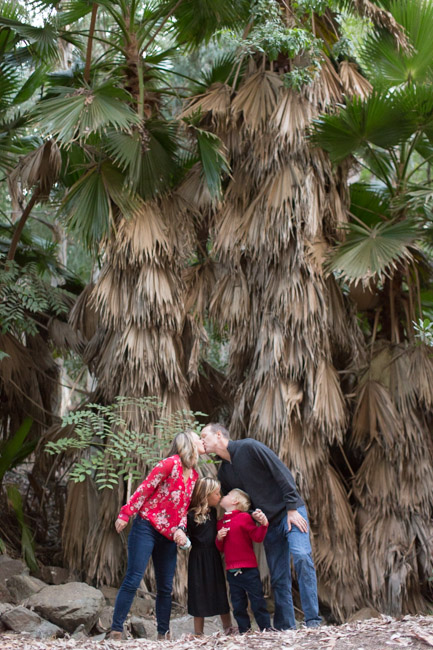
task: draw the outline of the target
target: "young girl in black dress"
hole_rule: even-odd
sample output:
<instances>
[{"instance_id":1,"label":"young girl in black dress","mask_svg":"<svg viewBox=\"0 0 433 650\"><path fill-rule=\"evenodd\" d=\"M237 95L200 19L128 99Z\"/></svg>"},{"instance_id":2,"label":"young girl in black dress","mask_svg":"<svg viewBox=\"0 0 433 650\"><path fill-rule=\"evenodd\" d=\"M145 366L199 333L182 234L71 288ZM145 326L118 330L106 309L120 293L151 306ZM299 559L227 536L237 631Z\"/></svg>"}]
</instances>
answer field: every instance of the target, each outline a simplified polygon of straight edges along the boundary
<instances>
[{"instance_id":1,"label":"young girl in black dress","mask_svg":"<svg viewBox=\"0 0 433 650\"><path fill-rule=\"evenodd\" d=\"M219 615L226 635L233 633L231 616L228 602L225 577L220 554L216 547L215 542L217 531L217 518L215 508L221 499L220 482L212 478L208 477L198 480L195 486L187 518L187 533L192 545L188 565L188 613L194 617L194 634L203 635L205 617Z\"/></svg>"}]
</instances>

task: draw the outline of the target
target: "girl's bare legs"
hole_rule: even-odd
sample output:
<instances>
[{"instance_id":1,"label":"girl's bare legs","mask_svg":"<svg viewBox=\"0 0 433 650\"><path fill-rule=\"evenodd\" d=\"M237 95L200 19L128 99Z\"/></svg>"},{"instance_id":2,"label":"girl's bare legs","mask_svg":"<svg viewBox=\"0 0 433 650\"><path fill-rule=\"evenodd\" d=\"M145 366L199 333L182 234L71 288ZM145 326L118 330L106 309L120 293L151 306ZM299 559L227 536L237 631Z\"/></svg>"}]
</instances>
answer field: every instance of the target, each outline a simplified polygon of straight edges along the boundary
<instances>
[{"instance_id":1,"label":"girl's bare legs","mask_svg":"<svg viewBox=\"0 0 433 650\"><path fill-rule=\"evenodd\" d=\"M203 635L204 631L204 617L194 617L194 634L197 635Z\"/></svg>"},{"instance_id":2,"label":"girl's bare legs","mask_svg":"<svg viewBox=\"0 0 433 650\"><path fill-rule=\"evenodd\" d=\"M231 613L229 612L225 614L220 615L222 625L225 632L231 629L232 627L232 622Z\"/></svg>"}]
</instances>

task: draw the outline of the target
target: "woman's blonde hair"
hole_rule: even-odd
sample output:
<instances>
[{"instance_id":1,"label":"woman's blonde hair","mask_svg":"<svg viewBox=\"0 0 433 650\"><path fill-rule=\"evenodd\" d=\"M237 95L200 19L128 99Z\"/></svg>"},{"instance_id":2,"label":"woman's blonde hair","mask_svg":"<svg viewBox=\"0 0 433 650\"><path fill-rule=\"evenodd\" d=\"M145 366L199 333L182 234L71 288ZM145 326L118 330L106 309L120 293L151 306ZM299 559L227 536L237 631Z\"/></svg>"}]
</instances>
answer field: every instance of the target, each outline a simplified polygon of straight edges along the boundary
<instances>
[{"instance_id":1,"label":"woman's blonde hair","mask_svg":"<svg viewBox=\"0 0 433 650\"><path fill-rule=\"evenodd\" d=\"M168 453L168 456L179 455L183 466L187 468L195 467L198 461L198 451L194 439L197 434L191 430L187 430L177 434L172 441L172 445Z\"/></svg>"},{"instance_id":2,"label":"woman's blonde hair","mask_svg":"<svg viewBox=\"0 0 433 650\"><path fill-rule=\"evenodd\" d=\"M209 516L210 508L207 500L209 495L215 491L220 489L221 486L219 481L210 477L206 477L198 480L195 485L190 504L190 509L194 514L194 521L199 524L204 523Z\"/></svg>"}]
</instances>

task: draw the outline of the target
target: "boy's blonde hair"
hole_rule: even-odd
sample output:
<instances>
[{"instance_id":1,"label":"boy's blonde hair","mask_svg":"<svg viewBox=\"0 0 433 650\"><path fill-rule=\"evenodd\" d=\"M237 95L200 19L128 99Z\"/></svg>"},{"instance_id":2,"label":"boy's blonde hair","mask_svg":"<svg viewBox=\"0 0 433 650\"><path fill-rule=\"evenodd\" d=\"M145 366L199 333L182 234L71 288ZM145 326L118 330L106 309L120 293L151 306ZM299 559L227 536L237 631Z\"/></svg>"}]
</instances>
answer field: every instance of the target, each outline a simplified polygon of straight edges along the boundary
<instances>
[{"instance_id":1,"label":"boy's blonde hair","mask_svg":"<svg viewBox=\"0 0 433 650\"><path fill-rule=\"evenodd\" d=\"M250 509L251 505L251 501L249 496L246 492L239 488L235 488L230 491L231 494L235 494L238 499L237 509L241 511L246 512Z\"/></svg>"},{"instance_id":2,"label":"boy's blonde hair","mask_svg":"<svg viewBox=\"0 0 433 650\"><path fill-rule=\"evenodd\" d=\"M194 521L199 524L204 523L209 516L210 507L207 500L209 495L215 491L220 489L221 486L219 481L210 477L204 477L206 478L201 478L196 482L192 496L190 505L190 509L194 514Z\"/></svg>"}]
</instances>

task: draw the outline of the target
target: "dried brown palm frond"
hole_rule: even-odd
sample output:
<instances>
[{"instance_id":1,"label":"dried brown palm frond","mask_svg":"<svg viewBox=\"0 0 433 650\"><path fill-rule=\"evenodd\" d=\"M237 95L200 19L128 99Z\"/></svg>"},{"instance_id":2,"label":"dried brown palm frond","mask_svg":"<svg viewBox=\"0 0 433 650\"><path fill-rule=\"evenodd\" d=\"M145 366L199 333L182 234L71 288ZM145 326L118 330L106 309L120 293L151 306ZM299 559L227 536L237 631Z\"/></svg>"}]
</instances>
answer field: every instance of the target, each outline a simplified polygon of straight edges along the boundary
<instances>
[{"instance_id":1,"label":"dried brown palm frond","mask_svg":"<svg viewBox=\"0 0 433 650\"><path fill-rule=\"evenodd\" d=\"M326 55L322 55L321 67L318 75L311 85L305 87L304 94L307 100L311 103L312 109L312 116L316 117L320 111L325 111L337 103L342 101L342 86L340 78L330 60Z\"/></svg>"},{"instance_id":2,"label":"dried brown palm frond","mask_svg":"<svg viewBox=\"0 0 433 650\"><path fill-rule=\"evenodd\" d=\"M103 584L113 585L117 584L122 576L124 568L118 559L125 555L121 536L116 531L114 525L117 515L123 503L123 488L116 487L112 489L106 488L97 495L98 503L94 517L90 522L83 561L83 567L88 578L96 581L96 585ZM71 533L68 538L68 542L73 548ZM90 502L93 496L89 495Z\"/></svg>"},{"instance_id":3,"label":"dried brown palm frond","mask_svg":"<svg viewBox=\"0 0 433 650\"><path fill-rule=\"evenodd\" d=\"M346 60L345 60L340 63L339 70L339 75L345 94L349 97L356 96L365 99L372 93L372 87L369 81L359 72L357 64Z\"/></svg>"},{"instance_id":4,"label":"dried brown palm frond","mask_svg":"<svg viewBox=\"0 0 433 650\"><path fill-rule=\"evenodd\" d=\"M433 360L431 348L425 344L419 344L412 347L409 352L409 364L408 381L412 384L419 403L429 411L433 409Z\"/></svg>"},{"instance_id":5,"label":"dried brown palm frond","mask_svg":"<svg viewBox=\"0 0 433 650\"><path fill-rule=\"evenodd\" d=\"M271 123L282 142L287 142L287 144L293 146L301 144L301 140L304 136L306 127L310 124L312 117L312 111L311 104L304 98L297 93L290 89L286 89L281 93L271 119Z\"/></svg>"},{"instance_id":6,"label":"dried brown palm frond","mask_svg":"<svg viewBox=\"0 0 433 650\"><path fill-rule=\"evenodd\" d=\"M255 386L255 397L252 405L252 409L250 419L250 426L253 430L260 431L261 439L274 449L278 444L278 440L286 433L293 411L300 419L300 413L299 406L303 398L303 393L301 388L297 382L284 380L280 377L276 378L270 374L260 387Z\"/></svg>"},{"instance_id":7,"label":"dried brown palm frond","mask_svg":"<svg viewBox=\"0 0 433 650\"><path fill-rule=\"evenodd\" d=\"M230 99L231 91L229 86L218 82L211 85L205 93L193 97L189 102L187 106L180 115L180 119L188 118L198 112L203 115L210 113L212 117L213 124L220 126L229 123L231 106Z\"/></svg>"},{"instance_id":8,"label":"dried brown palm frond","mask_svg":"<svg viewBox=\"0 0 433 650\"><path fill-rule=\"evenodd\" d=\"M98 508L98 495L94 483L89 479L79 483L69 483L69 487L62 533L62 540L64 557L68 567L74 571L81 572L83 565L85 550L87 546L89 531L97 516Z\"/></svg>"},{"instance_id":9,"label":"dried brown palm frond","mask_svg":"<svg viewBox=\"0 0 433 650\"><path fill-rule=\"evenodd\" d=\"M331 444L336 441L342 442L343 433L347 420L347 411L337 372L331 363L325 359L321 359L319 363L316 371L314 400L312 408L312 416L313 422L325 432L328 439Z\"/></svg>"},{"instance_id":10,"label":"dried brown palm frond","mask_svg":"<svg viewBox=\"0 0 433 650\"><path fill-rule=\"evenodd\" d=\"M207 183L203 183L203 175L199 165L195 165L191 170L176 191L177 194L181 197L194 213L201 212L205 212L213 206L215 202L215 198L211 196Z\"/></svg>"},{"instance_id":11,"label":"dried brown palm frond","mask_svg":"<svg viewBox=\"0 0 433 650\"><path fill-rule=\"evenodd\" d=\"M269 123L276 108L278 98L283 86L283 83L279 75L270 71L257 71L246 79L233 100L231 106L235 120L242 116L246 128L254 132L263 130L268 127Z\"/></svg>"},{"instance_id":12,"label":"dried brown palm frond","mask_svg":"<svg viewBox=\"0 0 433 650\"><path fill-rule=\"evenodd\" d=\"M318 575L318 589L320 601L330 609L337 621L342 622L363 603L364 586L359 568L359 560L354 517L347 498L347 494L337 473L327 464L325 471L318 473L313 483L315 498L310 497L308 504L309 517L311 522L313 555Z\"/></svg>"},{"instance_id":13,"label":"dried brown palm frond","mask_svg":"<svg viewBox=\"0 0 433 650\"><path fill-rule=\"evenodd\" d=\"M380 511L373 515L370 511L369 514L364 513L364 523L361 528L360 547L361 566L366 582L369 586L369 594L372 602L379 610L391 615L397 615L402 611L407 611L410 603L416 603L418 613L426 608L421 595L417 562L417 541L418 531L406 517L394 513L385 516Z\"/></svg>"},{"instance_id":14,"label":"dried brown palm frond","mask_svg":"<svg viewBox=\"0 0 433 650\"><path fill-rule=\"evenodd\" d=\"M158 205L153 202L147 202L142 205L140 210L135 216L128 219L122 219L118 227L115 241L111 243L108 254L119 268L126 268L131 262L140 266L151 261L160 254L169 254L170 249L167 228L164 217Z\"/></svg>"},{"instance_id":15,"label":"dried brown palm frond","mask_svg":"<svg viewBox=\"0 0 433 650\"><path fill-rule=\"evenodd\" d=\"M17 166L8 176L8 181L9 189L12 201L20 203L23 199L22 189L30 189L36 186L39 200L47 200L52 187L58 176L61 166L61 156L60 151L54 140L48 140L48 141L21 158Z\"/></svg>"},{"instance_id":16,"label":"dried brown palm frond","mask_svg":"<svg viewBox=\"0 0 433 650\"><path fill-rule=\"evenodd\" d=\"M90 341L97 331L100 324L99 316L91 304L91 296L95 285L92 282L86 285L86 286L76 300L74 305L71 310L68 321L72 328L87 341Z\"/></svg>"},{"instance_id":17,"label":"dried brown palm frond","mask_svg":"<svg viewBox=\"0 0 433 650\"><path fill-rule=\"evenodd\" d=\"M373 444L366 454L360 468L357 473L354 483L354 492L357 499L363 508L369 507L373 506L385 514L388 514L394 511L395 503L400 503L400 486L397 480L398 476L397 464L390 462L388 455L378 444Z\"/></svg>"},{"instance_id":18,"label":"dried brown palm frond","mask_svg":"<svg viewBox=\"0 0 433 650\"><path fill-rule=\"evenodd\" d=\"M408 41L403 27L397 23L395 19L390 12L369 0L353 0L353 6L354 8L360 16L370 19L374 24L382 28L391 34L394 38L397 45L406 51L410 51L411 47Z\"/></svg>"},{"instance_id":19,"label":"dried brown palm frond","mask_svg":"<svg viewBox=\"0 0 433 650\"><path fill-rule=\"evenodd\" d=\"M390 451L402 440L402 423L401 418L395 407L388 389L378 381L372 380L367 380L358 391L353 419L353 444L365 450L375 440L386 450Z\"/></svg>"},{"instance_id":20,"label":"dried brown palm frond","mask_svg":"<svg viewBox=\"0 0 433 650\"><path fill-rule=\"evenodd\" d=\"M71 349L79 353L83 352L85 342L80 332L79 332L68 323L55 318L51 318L48 324L48 333L53 343L57 348L64 349Z\"/></svg>"},{"instance_id":21,"label":"dried brown palm frond","mask_svg":"<svg viewBox=\"0 0 433 650\"><path fill-rule=\"evenodd\" d=\"M235 268L228 268L226 273L219 279L214 289L214 294L210 303L210 312L212 317L228 326L230 333L245 326L250 316L251 310L250 299L246 279L241 269L237 267Z\"/></svg>"}]
</instances>

